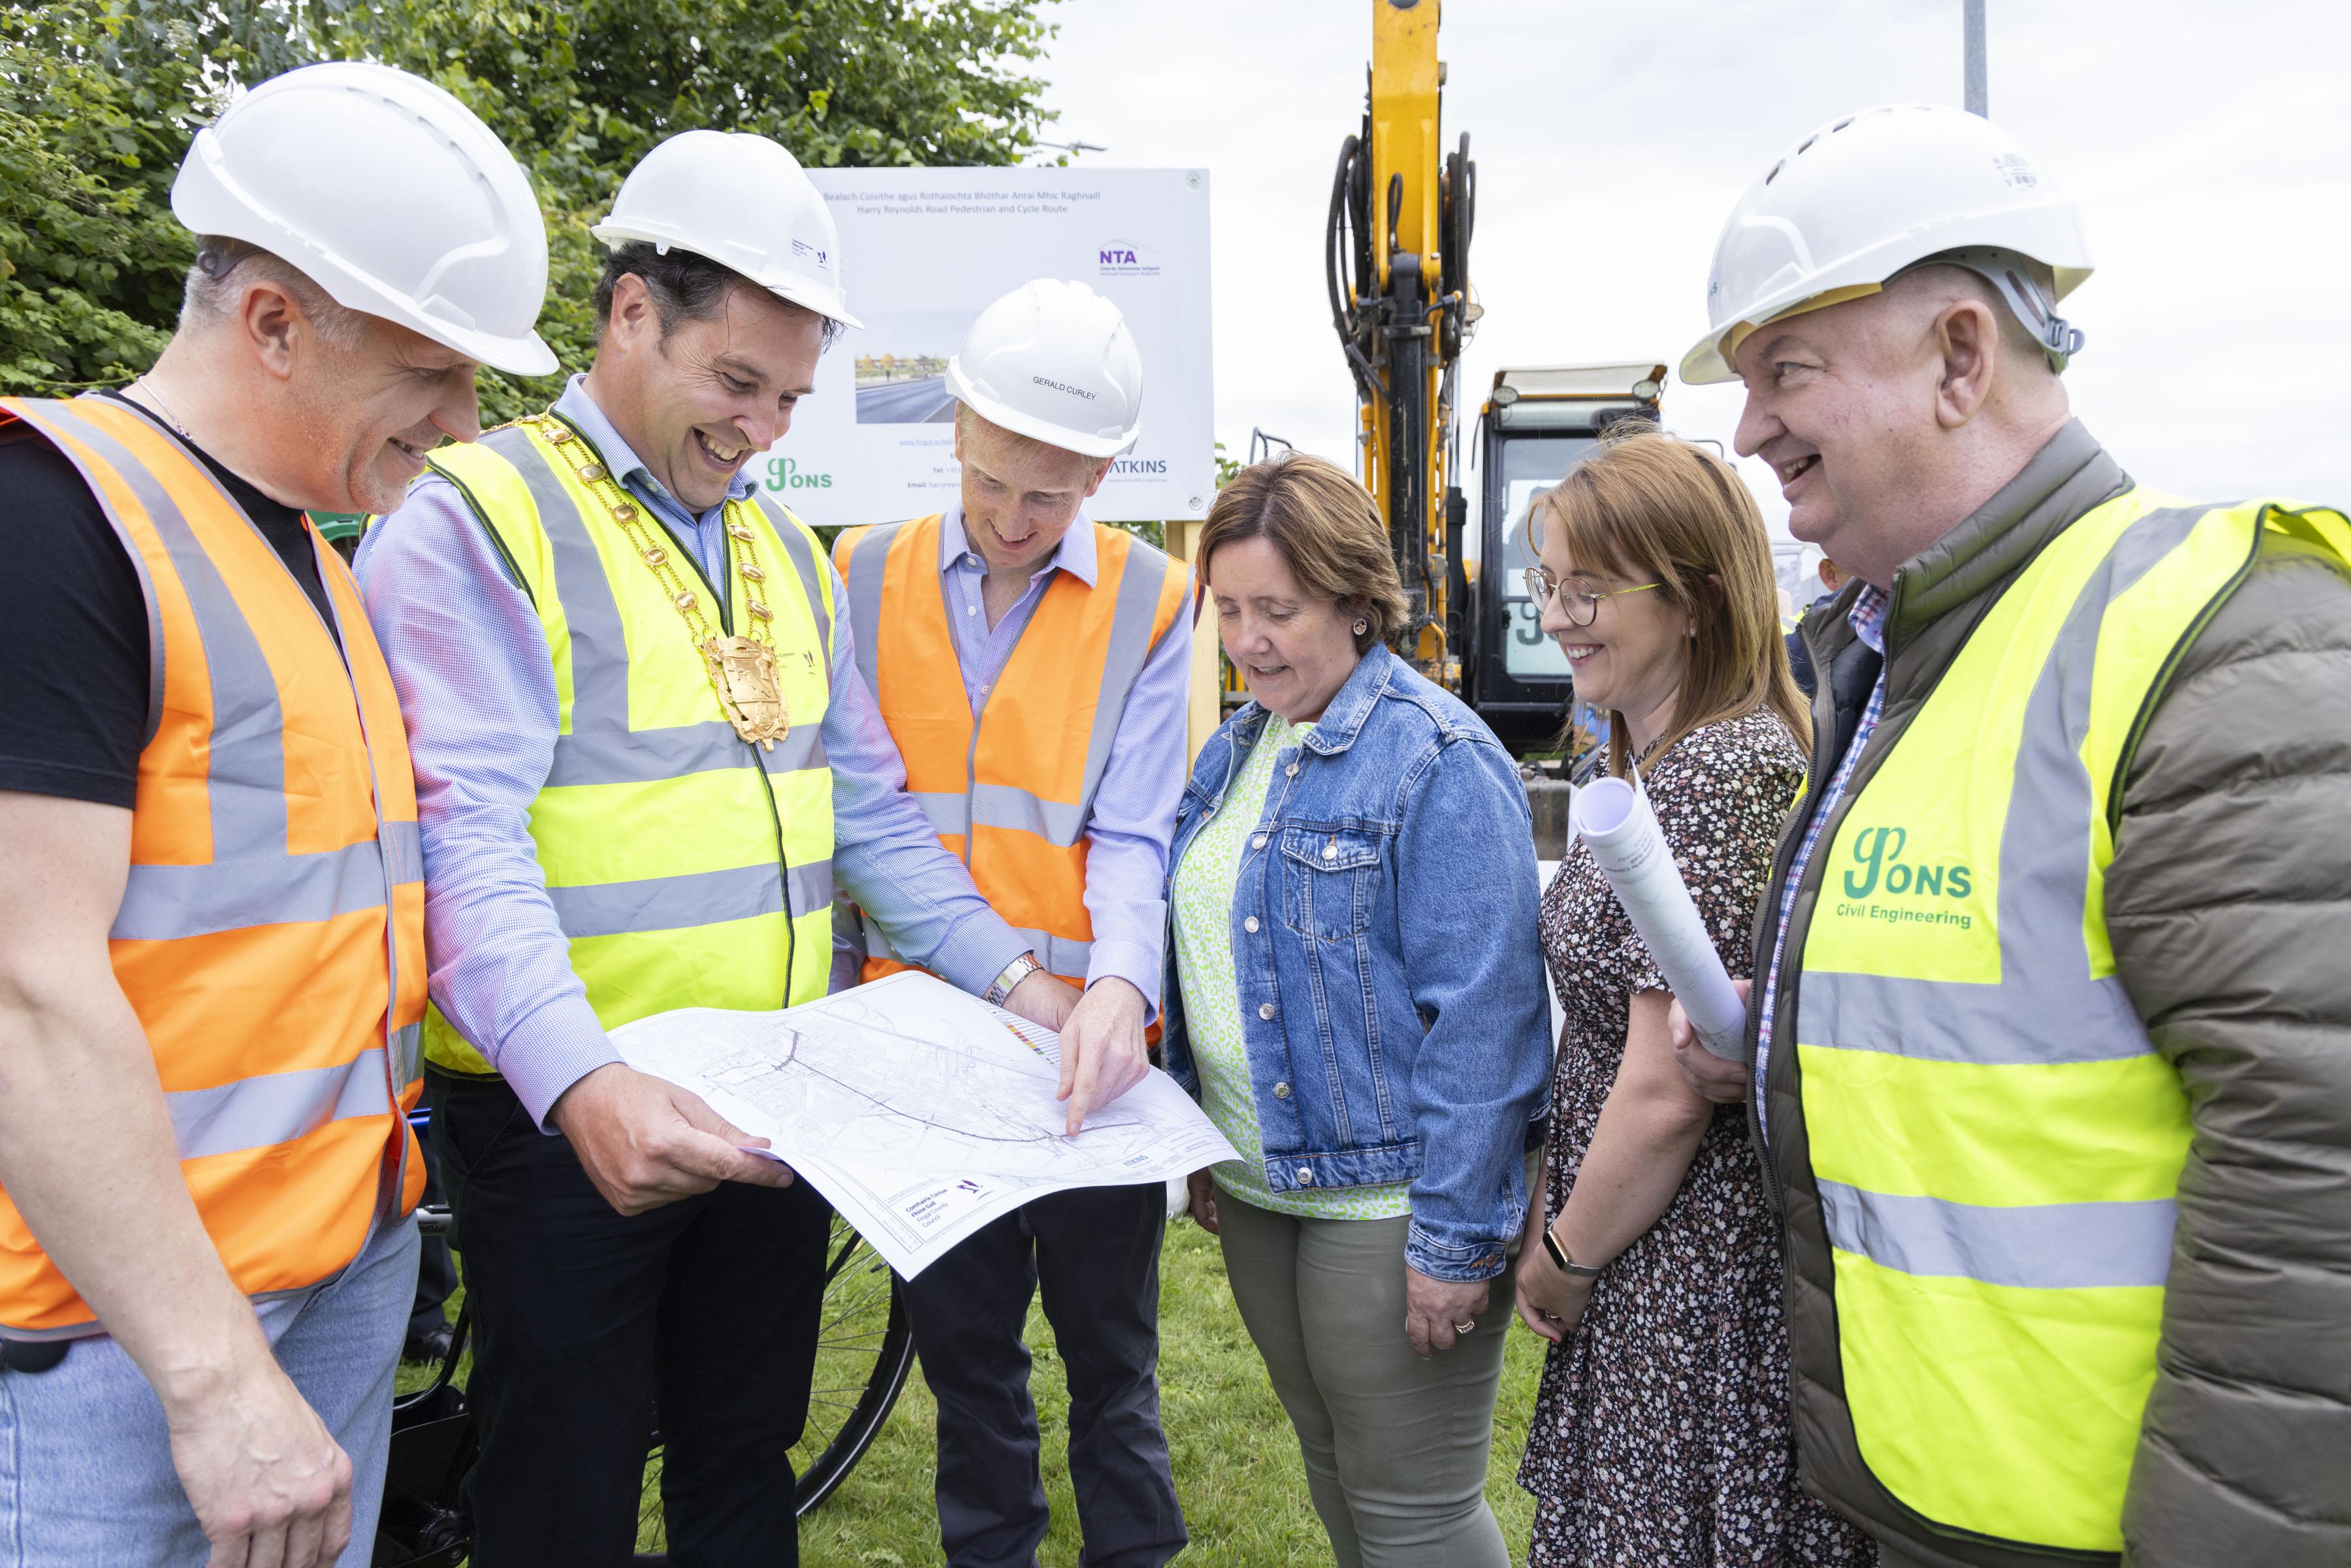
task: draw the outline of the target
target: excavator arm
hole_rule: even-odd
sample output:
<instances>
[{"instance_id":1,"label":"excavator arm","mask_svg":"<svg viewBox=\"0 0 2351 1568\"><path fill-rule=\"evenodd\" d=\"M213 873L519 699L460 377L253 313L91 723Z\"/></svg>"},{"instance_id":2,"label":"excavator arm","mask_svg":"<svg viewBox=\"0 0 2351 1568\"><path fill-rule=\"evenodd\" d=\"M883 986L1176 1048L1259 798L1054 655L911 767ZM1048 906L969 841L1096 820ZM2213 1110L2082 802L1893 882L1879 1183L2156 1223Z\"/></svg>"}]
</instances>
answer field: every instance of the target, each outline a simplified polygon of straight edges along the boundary
<instances>
[{"instance_id":1,"label":"excavator arm","mask_svg":"<svg viewBox=\"0 0 2351 1568\"><path fill-rule=\"evenodd\" d=\"M1326 281L1333 319L1358 391L1364 479L1387 520L1391 544L1412 610L1402 649L1422 672L1451 691L1461 689L1470 604L1461 561L1466 504L1458 484L1457 367L1480 310L1470 299L1468 258L1475 209L1475 173L1466 133L1450 154L1443 151L1439 110L1445 69L1437 54L1440 0L1373 0L1373 54L1363 131L1343 142L1327 218Z\"/></svg>"}]
</instances>

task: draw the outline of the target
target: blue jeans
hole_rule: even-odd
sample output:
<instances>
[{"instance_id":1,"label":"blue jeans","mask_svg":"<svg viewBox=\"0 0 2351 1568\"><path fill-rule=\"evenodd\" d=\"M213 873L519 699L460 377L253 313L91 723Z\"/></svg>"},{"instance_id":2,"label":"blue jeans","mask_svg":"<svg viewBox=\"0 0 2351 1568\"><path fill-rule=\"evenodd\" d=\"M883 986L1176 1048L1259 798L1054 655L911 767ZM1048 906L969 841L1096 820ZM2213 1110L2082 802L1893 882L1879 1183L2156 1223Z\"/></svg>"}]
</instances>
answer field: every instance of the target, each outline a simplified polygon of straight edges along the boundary
<instances>
[{"instance_id":1,"label":"blue jeans","mask_svg":"<svg viewBox=\"0 0 2351 1568\"><path fill-rule=\"evenodd\" d=\"M118 1563L201 1568L210 1550L174 1471L162 1404L135 1364L110 1337L76 1340L63 1361L44 1372L0 1371L0 1568L80 1568ZM413 1220L404 1220L375 1235L340 1278L306 1297L256 1303L256 1314L281 1365L348 1454L353 1466L351 1539L338 1568L366 1568L371 1559L386 1467L393 1384L415 1286L419 1242Z\"/></svg>"}]
</instances>

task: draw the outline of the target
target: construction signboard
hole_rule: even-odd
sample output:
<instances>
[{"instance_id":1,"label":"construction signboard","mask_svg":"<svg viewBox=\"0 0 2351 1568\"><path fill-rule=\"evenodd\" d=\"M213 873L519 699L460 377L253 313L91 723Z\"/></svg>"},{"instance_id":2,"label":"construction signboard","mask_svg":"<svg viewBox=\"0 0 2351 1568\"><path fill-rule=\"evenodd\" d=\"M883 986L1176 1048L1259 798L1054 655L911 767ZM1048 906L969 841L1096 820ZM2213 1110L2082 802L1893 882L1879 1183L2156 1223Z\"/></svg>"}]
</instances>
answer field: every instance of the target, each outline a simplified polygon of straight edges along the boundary
<instances>
[{"instance_id":1,"label":"construction signboard","mask_svg":"<svg viewBox=\"0 0 2351 1568\"><path fill-rule=\"evenodd\" d=\"M1203 517L1214 490L1208 260L1208 175L1205 170L1074 170L1060 168L811 169L840 230L848 308L864 325L849 330L821 361L814 395L800 402L788 435L749 470L778 498L816 527L878 523L942 512L957 498L958 472L952 450L954 402L945 381L946 363L981 308L1023 283L1042 277L1081 281L1120 306L1143 355L1145 391L1140 439L1116 463L1087 511L1103 522Z\"/></svg>"}]
</instances>

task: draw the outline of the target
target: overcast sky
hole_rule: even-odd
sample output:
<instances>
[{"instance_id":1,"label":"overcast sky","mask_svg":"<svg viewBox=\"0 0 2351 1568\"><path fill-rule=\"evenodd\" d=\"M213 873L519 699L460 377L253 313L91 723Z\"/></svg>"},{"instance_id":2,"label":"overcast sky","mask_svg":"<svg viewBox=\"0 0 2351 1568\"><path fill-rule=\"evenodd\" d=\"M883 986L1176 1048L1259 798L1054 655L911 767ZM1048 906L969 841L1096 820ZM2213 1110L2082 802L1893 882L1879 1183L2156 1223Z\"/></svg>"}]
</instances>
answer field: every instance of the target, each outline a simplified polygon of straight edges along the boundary
<instances>
[{"instance_id":1,"label":"overcast sky","mask_svg":"<svg viewBox=\"0 0 2351 1568\"><path fill-rule=\"evenodd\" d=\"M2351 6L2335 0L2262 0L2227 5L2176 0L1989 0L1990 110L2084 208L2097 272L2065 305L2088 343L2064 377L2077 413L2142 482L2205 500L2268 491L2351 503ZM1487 313L1465 364L1465 388L1485 389L1499 365L1650 359L1675 364L1703 329L1705 273L1722 223L1743 188L1810 129L1871 103L1961 100L1960 0L1447 0L1441 30L1446 144L1468 130L1481 177L1471 277ZM1217 435L1238 455L1257 425L1345 462L1353 429L1350 386L1327 315L1321 259L1325 204L1339 143L1361 118L1373 0L1070 0L1048 9L1061 29L1041 67L1060 139L1102 144L1079 166L1205 166L1212 172ZM1670 427L1729 442L1741 393L1670 383L1664 406ZM1786 511L1767 469L1742 465L1777 529Z\"/></svg>"}]
</instances>

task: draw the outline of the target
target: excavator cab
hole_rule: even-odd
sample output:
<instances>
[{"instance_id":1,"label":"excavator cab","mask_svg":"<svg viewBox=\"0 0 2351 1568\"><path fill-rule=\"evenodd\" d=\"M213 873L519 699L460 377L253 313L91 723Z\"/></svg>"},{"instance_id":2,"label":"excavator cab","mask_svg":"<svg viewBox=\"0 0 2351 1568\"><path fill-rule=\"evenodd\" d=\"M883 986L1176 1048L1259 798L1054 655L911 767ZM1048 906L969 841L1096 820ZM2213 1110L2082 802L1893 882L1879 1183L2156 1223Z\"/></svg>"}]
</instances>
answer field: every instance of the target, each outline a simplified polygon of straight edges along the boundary
<instances>
[{"instance_id":1,"label":"excavator cab","mask_svg":"<svg viewBox=\"0 0 2351 1568\"><path fill-rule=\"evenodd\" d=\"M1479 548L1474 581L1470 583L1465 697L1514 755L1554 750L1573 700L1573 684L1566 658L1539 627L1539 609L1525 591L1524 570L1535 562L1527 529L1532 501L1595 449L1604 432L1627 422L1657 423L1666 366L1635 363L1539 367L1499 371L1479 414L1475 447L1480 509Z\"/></svg>"}]
</instances>

